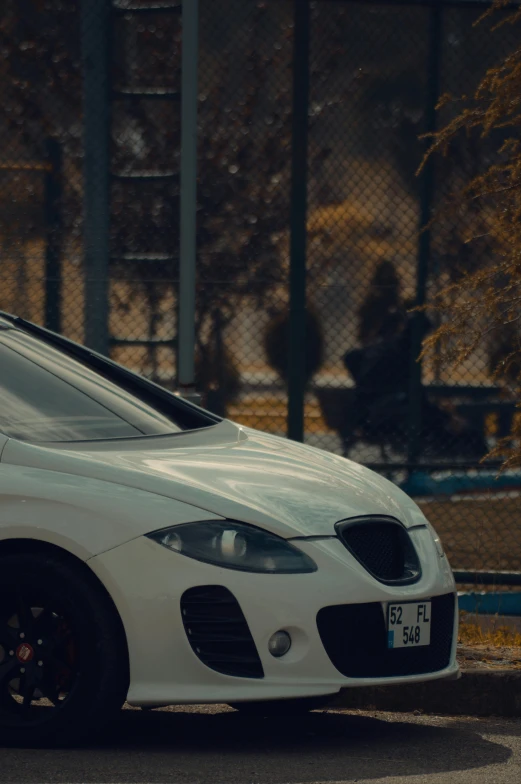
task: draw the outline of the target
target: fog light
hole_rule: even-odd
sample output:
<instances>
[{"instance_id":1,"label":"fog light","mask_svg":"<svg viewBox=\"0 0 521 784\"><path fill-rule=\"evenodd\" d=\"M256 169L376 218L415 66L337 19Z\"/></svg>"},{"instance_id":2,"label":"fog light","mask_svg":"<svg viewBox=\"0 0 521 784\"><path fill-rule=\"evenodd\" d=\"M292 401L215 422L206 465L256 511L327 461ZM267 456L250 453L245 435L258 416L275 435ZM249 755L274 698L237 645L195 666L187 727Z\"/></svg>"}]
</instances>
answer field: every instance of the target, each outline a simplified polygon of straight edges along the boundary
<instances>
[{"instance_id":1,"label":"fog light","mask_svg":"<svg viewBox=\"0 0 521 784\"><path fill-rule=\"evenodd\" d=\"M291 646L291 637L286 631L278 631L272 635L268 643L268 649L273 656L279 658L285 655L289 650Z\"/></svg>"}]
</instances>

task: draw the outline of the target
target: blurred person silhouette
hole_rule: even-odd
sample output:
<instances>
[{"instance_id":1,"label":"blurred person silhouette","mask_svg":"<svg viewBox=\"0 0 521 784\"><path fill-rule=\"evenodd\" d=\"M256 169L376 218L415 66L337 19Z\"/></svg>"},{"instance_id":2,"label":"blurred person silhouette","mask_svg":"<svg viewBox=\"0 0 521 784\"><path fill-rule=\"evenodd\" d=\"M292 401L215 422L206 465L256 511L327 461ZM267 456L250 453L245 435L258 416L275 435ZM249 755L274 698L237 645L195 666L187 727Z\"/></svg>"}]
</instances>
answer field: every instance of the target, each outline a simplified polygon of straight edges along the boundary
<instances>
[{"instance_id":1,"label":"blurred person silhouette","mask_svg":"<svg viewBox=\"0 0 521 784\"><path fill-rule=\"evenodd\" d=\"M399 333L406 323L406 310L400 291L401 282L394 263L389 260L382 260L377 266L370 282L369 289L365 298L358 311L358 326L357 337L362 346L372 345L375 341L393 337Z\"/></svg>"},{"instance_id":2,"label":"blurred person silhouette","mask_svg":"<svg viewBox=\"0 0 521 784\"><path fill-rule=\"evenodd\" d=\"M345 365L360 391L372 398L403 389L407 385L410 359L409 353L410 327L406 306L400 294L401 282L394 263L389 260L382 260L376 267L366 296L358 311L358 323L357 336L361 347L348 350L343 359Z\"/></svg>"}]
</instances>

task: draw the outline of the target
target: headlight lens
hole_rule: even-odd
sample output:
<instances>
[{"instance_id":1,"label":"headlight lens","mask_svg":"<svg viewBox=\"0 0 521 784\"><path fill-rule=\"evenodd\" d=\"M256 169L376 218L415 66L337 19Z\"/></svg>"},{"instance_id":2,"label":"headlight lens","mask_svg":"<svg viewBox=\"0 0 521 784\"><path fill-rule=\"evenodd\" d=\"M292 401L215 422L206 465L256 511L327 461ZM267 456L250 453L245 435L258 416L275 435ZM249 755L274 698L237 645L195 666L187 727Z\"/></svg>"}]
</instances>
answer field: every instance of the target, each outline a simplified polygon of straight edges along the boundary
<instances>
[{"instance_id":1,"label":"headlight lens","mask_svg":"<svg viewBox=\"0 0 521 784\"><path fill-rule=\"evenodd\" d=\"M211 521L183 524L148 534L149 538L173 551L198 560L231 569L261 573L308 573L316 571L317 567L311 558L282 538L249 525L230 521Z\"/></svg>"}]
</instances>

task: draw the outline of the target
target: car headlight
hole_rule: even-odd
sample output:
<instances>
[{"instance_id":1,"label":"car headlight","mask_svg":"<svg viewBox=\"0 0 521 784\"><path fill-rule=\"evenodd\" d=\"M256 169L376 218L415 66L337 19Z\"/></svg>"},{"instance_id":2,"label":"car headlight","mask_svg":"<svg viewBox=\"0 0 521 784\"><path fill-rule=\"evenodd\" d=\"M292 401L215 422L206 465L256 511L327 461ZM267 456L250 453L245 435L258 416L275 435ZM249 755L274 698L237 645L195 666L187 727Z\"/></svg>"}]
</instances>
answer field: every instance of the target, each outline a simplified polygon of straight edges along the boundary
<instances>
[{"instance_id":1,"label":"car headlight","mask_svg":"<svg viewBox=\"0 0 521 784\"><path fill-rule=\"evenodd\" d=\"M311 558L282 538L252 526L231 521L211 521L183 524L146 535L151 539L173 551L200 561L231 569L261 573L308 573L316 571L317 567Z\"/></svg>"},{"instance_id":2,"label":"car headlight","mask_svg":"<svg viewBox=\"0 0 521 784\"><path fill-rule=\"evenodd\" d=\"M432 536L439 557L444 557L445 555L443 545L439 536L432 524L428 523L428 527Z\"/></svg>"}]
</instances>

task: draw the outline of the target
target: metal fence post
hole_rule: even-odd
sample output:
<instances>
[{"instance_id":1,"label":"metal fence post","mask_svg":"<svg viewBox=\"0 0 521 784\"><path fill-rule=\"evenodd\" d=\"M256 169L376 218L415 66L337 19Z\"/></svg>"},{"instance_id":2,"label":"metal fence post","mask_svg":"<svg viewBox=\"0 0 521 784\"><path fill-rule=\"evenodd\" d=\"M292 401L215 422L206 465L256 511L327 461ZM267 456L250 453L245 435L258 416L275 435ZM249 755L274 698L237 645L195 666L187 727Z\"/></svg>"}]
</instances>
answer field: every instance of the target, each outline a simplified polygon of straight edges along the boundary
<instances>
[{"instance_id":1,"label":"metal fence post","mask_svg":"<svg viewBox=\"0 0 521 784\"><path fill-rule=\"evenodd\" d=\"M62 280L61 259L62 225L62 151L61 144L54 139L47 139L46 148L48 167L45 175L44 188L44 205L46 238L45 255L45 313L44 322L47 329L60 333L62 328L61 297Z\"/></svg>"},{"instance_id":2,"label":"metal fence post","mask_svg":"<svg viewBox=\"0 0 521 784\"><path fill-rule=\"evenodd\" d=\"M415 464L420 456L422 446L421 442L423 410L422 362L417 361L421 351L424 334L425 315L421 312L414 314L411 325L408 442L408 464ZM422 171L420 189L420 217L416 290L415 305L420 307L425 304L431 252L431 232L428 226L431 219L435 185L434 178L434 162L430 158ZM430 134L436 130L436 109L440 92L440 75L443 10L441 3L434 3L431 7L429 20L428 69L425 115L425 133Z\"/></svg>"},{"instance_id":3,"label":"metal fence post","mask_svg":"<svg viewBox=\"0 0 521 784\"><path fill-rule=\"evenodd\" d=\"M293 106L292 128L291 197L290 226L290 274L289 278L290 298L288 375L288 409L287 434L290 439L303 442L304 437L304 410L306 371L306 262L307 226L307 167L308 145L309 67L310 33L310 0L294 0Z\"/></svg>"},{"instance_id":4,"label":"metal fence post","mask_svg":"<svg viewBox=\"0 0 521 784\"><path fill-rule=\"evenodd\" d=\"M178 314L178 366L177 371L178 387L183 396L198 402L198 397L195 393L195 307L197 230L196 226L197 204L197 135L198 63L198 0L183 0L182 13L182 75L181 98L181 154L180 177L180 268Z\"/></svg>"},{"instance_id":5,"label":"metal fence post","mask_svg":"<svg viewBox=\"0 0 521 784\"><path fill-rule=\"evenodd\" d=\"M109 235L110 213L110 107L109 50L111 9L110 0L82 0L81 13L81 39L83 74L83 90L84 126L83 130L84 158L84 260L85 290L84 307L85 343L91 348L105 355L109 353L108 317L109 313Z\"/></svg>"}]
</instances>

